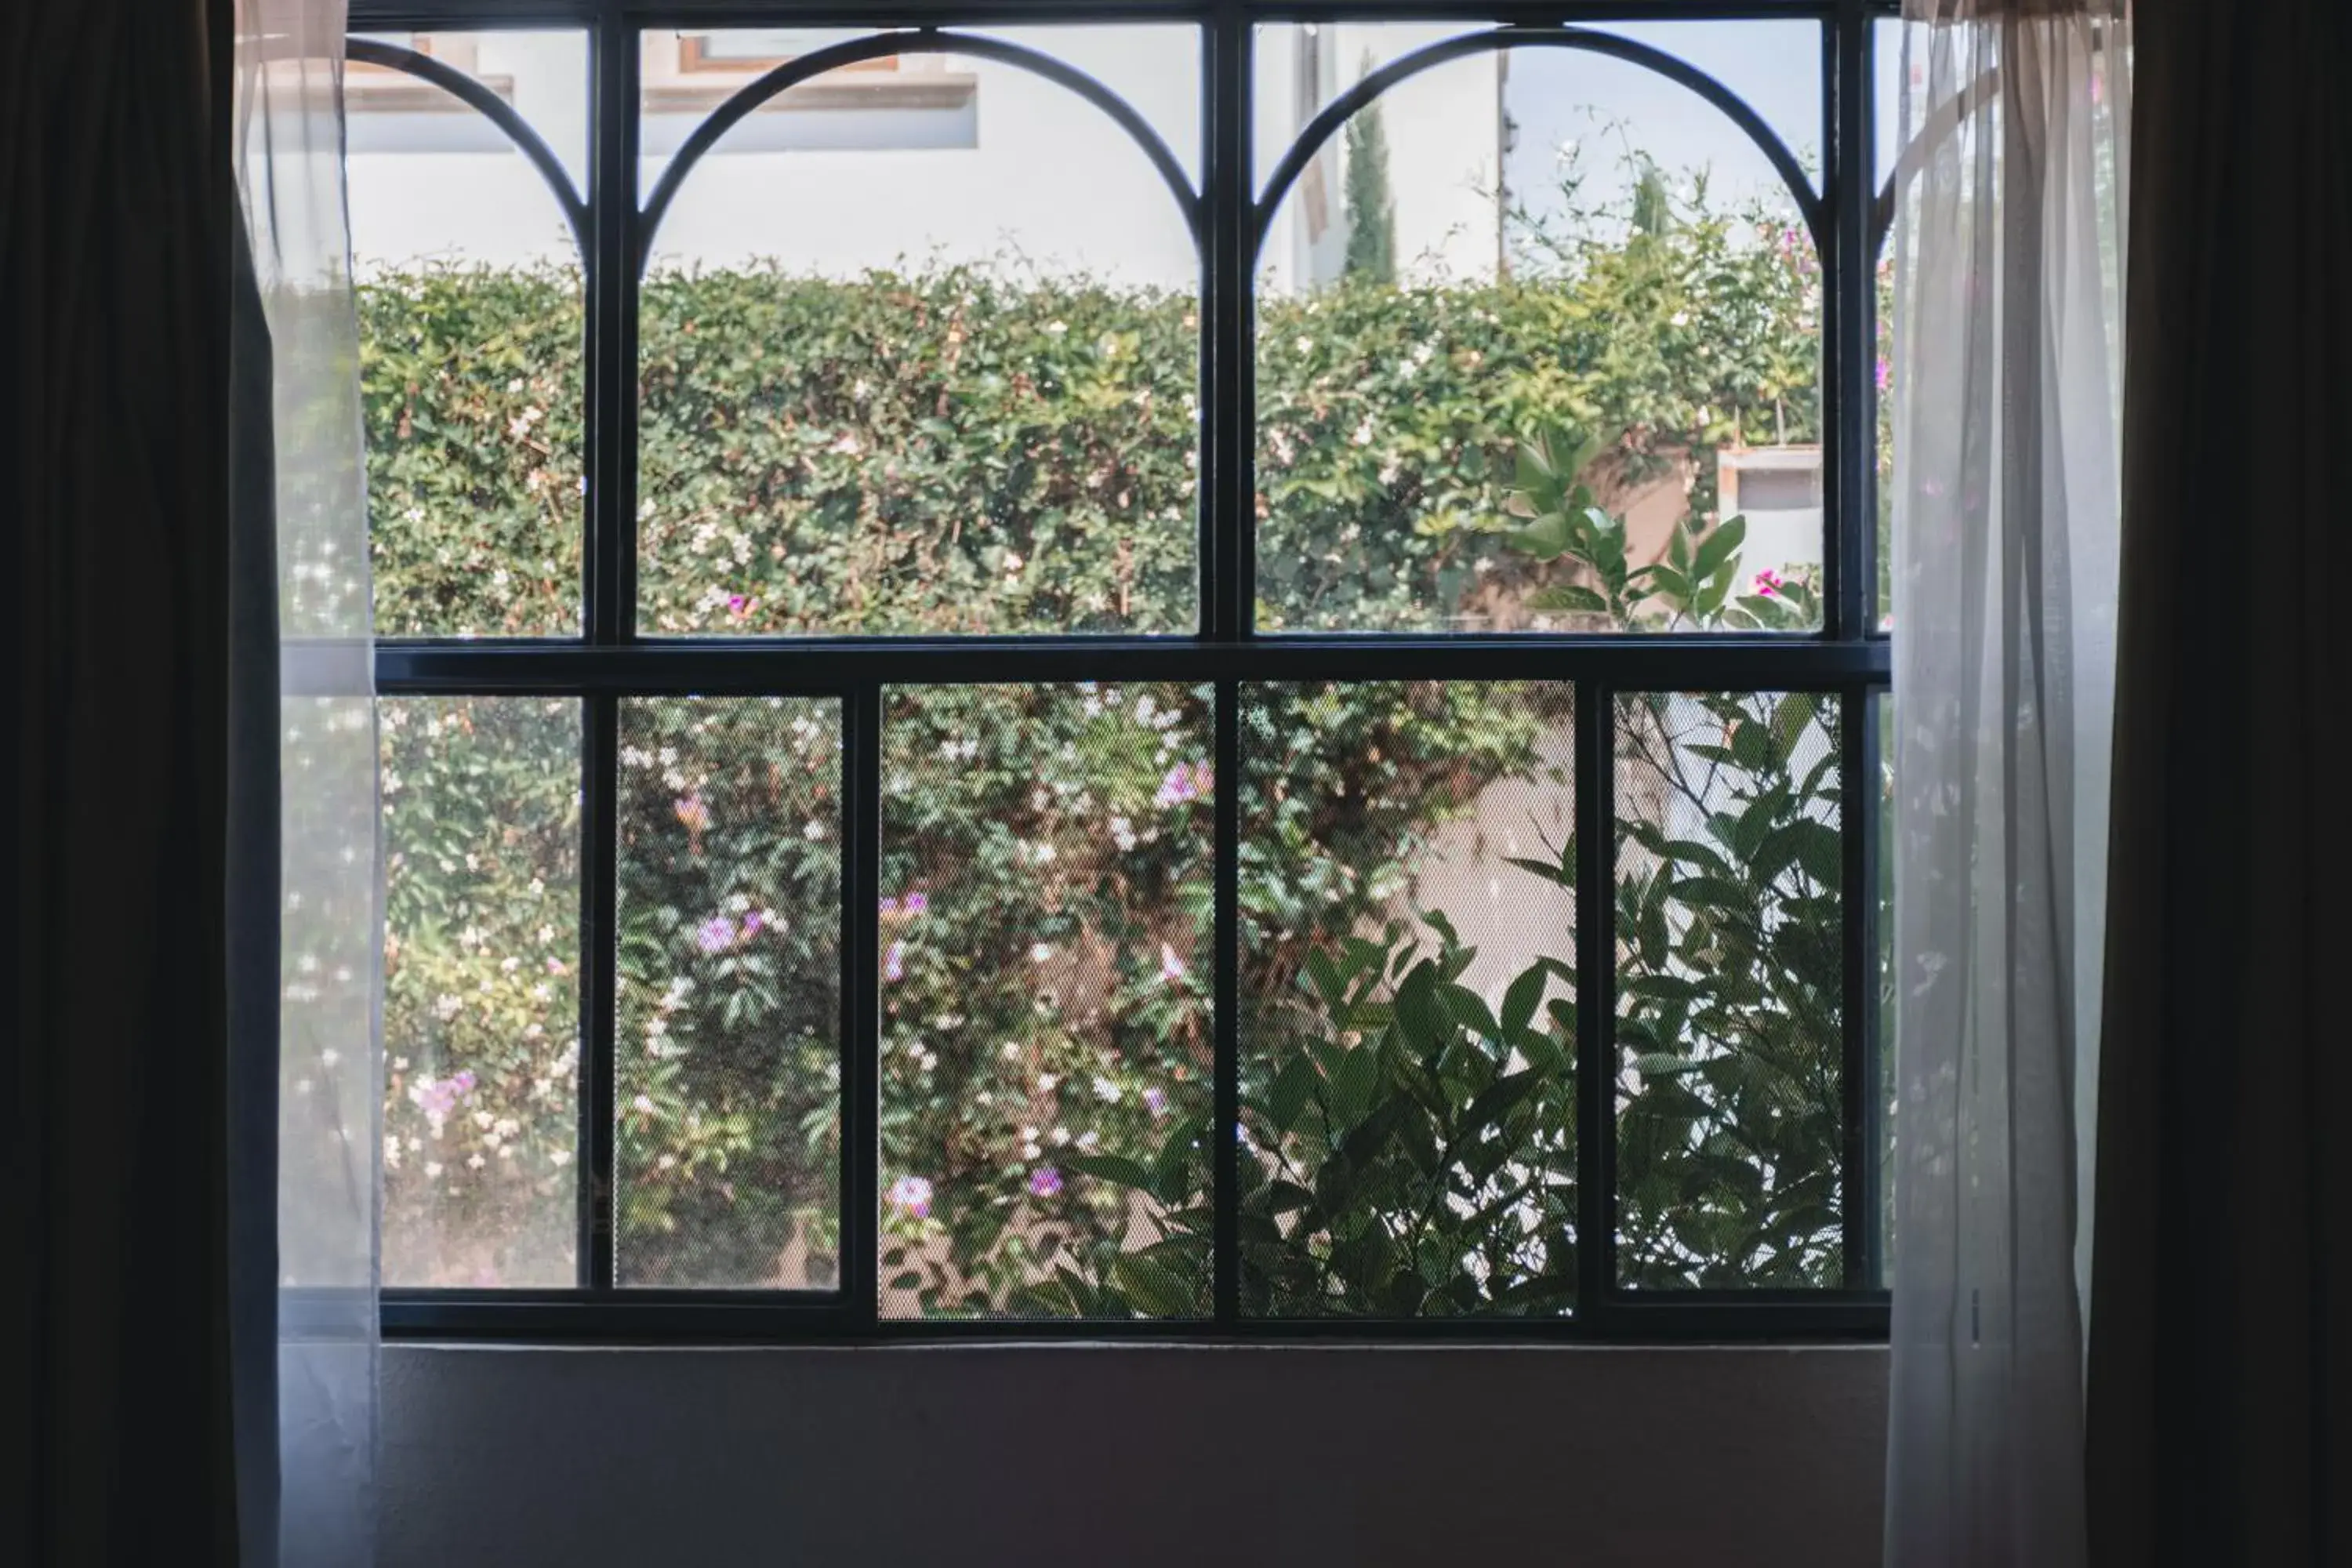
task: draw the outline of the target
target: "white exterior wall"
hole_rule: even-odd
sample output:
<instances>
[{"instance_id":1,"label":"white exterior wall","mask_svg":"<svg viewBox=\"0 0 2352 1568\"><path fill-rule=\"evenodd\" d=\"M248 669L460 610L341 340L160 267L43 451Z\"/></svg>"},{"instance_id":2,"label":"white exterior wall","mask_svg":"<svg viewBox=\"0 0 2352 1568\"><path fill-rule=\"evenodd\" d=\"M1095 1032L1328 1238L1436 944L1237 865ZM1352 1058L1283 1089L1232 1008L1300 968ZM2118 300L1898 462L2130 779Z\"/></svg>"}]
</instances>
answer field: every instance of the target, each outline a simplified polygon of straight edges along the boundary
<instances>
[{"instance_id":1,"label":"white exterior wall","mask_svg":"<svg viewBox=\"0 0 2352 1568\"><path fill-rule=\"evenodd\" d=\"M989 261L1017 254L1041 268L1134 285L1194 287L1198 260L1176 204L1141 151L1105 116L1072 93L1019 68L962 57L927 57L908 68L970 76L975 89L966 108L810 109L758 113L730 132L688 176L651 245L653 263L727 266L772 258L790 269L840 275L903 263ZM472 113L373 108L355 94L350 158L354 249L363 264L436 258L499 265L573 259L570 237L536 171ZM1411 279L1490 274L1496 251L1496 61L1486 56L1416 78L1384 98L1400 256ZM1057 57L1107 83L1149 119L1196 183L1201 162L1198 35L1165 26L1025 28L1003 35ZM476 74L494 79L585 187L588 83L585 42L576 34L483 34L477 39ZM1346 241L1338 136L1326 153L1330 210L1320 240L1307 241L1302 204L1286 203L1262 258L1261 283L1278 289L1336 276ZM1298 27L1262 28L1256 134L1263 174L1320 103L1299 99ZM1323 76L1331 84L1353 80L1364 54L1383 60L1453 29L1419 26L1328 28ZM661 113L645 122L639 194L649 192L695 117Z\"/></svg>"}]
</instances>

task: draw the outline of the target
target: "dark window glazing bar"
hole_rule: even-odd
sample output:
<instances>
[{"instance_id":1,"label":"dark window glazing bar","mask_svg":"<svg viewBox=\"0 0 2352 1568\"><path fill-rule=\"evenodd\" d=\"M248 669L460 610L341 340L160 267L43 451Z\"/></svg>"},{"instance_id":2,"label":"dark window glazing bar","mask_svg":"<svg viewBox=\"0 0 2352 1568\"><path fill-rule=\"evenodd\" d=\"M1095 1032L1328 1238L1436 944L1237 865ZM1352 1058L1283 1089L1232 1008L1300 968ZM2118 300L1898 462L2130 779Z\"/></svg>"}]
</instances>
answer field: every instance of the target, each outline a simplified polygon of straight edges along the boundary
<instances>
[{"instance_id":1,"label":"dark window glazing bar","mask_svg":"<svg viewBox=\"0 0 2352 1568\"><path fill-rule=\"evenodd\" d=\"M610 21L592 35L591 252L587 263L590 305L588 463L587 639L597 646L615 646L632 640L635 627L635 471L637 293L635 183L639 50L635 30Z\"/></svg>"},{"instance_id":2,"label":"dark window glazing bar","mask_svg":"<svg viewBox=\"0 0 2352 1568\"><path fill-rule=\"evenodd\" d=\"M682 5L672 0L351 0L348 23L354 31L470 26L536 26L592 25L606 17L641 25L754 26L783 19L812 26L870 27L995 21L1162 20L1207 22L1233 10L1262 22L1331 19L1414 21L1454 17L1466 21L1538 25L1553 21L1701 20L1826 16L1842 8L1849 0L1496 0L1491 4L1462 4L1460 0L1259 0L1238 5L1228 0L1108 0L1079 5L1069 0L696 0ZM1902 0L1861 0L1871 15L1897 15Z\"/></svg>"},{"instance_id":3,"label":"dark window glazing bar","mask_svg":"<svg viewBox=\"0 0 2352 1568\"><path fill-rule=\"evenodd\" d=\"M579 1106L585 1179L581 1187L582 1220L578 1278L590 1290L610 1290L614 1279L614 1111L617 963L617 839L618 697L604 694L585 700L582 806L583 930Z\"/></svg>"},{"instance_id":4,"label":"dark window glazing bar","mask_svg":"<svg viewBox=\"0 0 2352 1568\"><path fill-rule=\"evenodd\" d=\"M1831 594L1827 612L1831 636L1864 638L1875 622L1876 583L1870 543L1874 531L1875 293L1869 228L1874 200L1871 136L1872 21L1865 4L1852 0L1829 26L1830 173L1835 209L1824 316L1834 345L1833 407L1823 422L1832 460ZM1874 879L1867 875L1878 835L1878 804L1869 696L1856 689L1845 694L1838 731L1841 748L1842 931L1841 979L1842 1111L1841 1204L1844 1282L1850 1289L1875 1285L1876 1215L1874 1079Z\"/></svg>"},{"instance_id":5,"label":"dark window glazing bar","mask_svg":"<svg viewBox=\"0 0 2352 1568\"><path fill-rule=\"evenodd\" d=\"M1843 957L1843 1134L1842 1163L1844 1283L1849 1289L1875 1288L1881 1283L1882 1144L1881 1037L1878 1001L1878 860L1882 804L1879 786L1880 734L1877 694L1865 689L1846 693L1841 724L1841 818L1844 845L1842 888L1845 942Z\"/></svg>"},{"instance_id":6,"label":"dark window glazing bar","mask_svg":"<svg viewBox=\"0 0 2352 1568\"><path fill-rule=\"evenodd\" d=\"M379 644L376 658L379 689L389 694L574 692L796 694L840 693L857 684L983 684L1104 680L1610 679L1662 689L1835 689L1856 681L1885 684L1892 660L1885 640L1833 644L1809 637L1412 638L1267 637L1229 644L1186 639L1001 639L944 644L824 641L798 645L643 641L625 647L584 647L563 644Z\"/></svg>"},{"instance_id":7,"label":"dark window glazing bar","mask_svg":"<svg viewBox=\"0 0 2352 1568\"><path fill-rule=\"evenodd\" d=\"M870 1328L878 1311L878 1162L879 902L881 837L882 690L868 683L849 692L843 714L843 921L839 951L843 965L841 1038L841 1189L839 1281L842 1305L853 1330Z\"/></svg>"},{"instance_id":8,"label":"dark window glazing bar","mask_svg":"<svg viewBox=\"0 0 2352 1568\"><path fill-rule=\"evenodd\" d=\"M1576 1044L1578 1315L1588 1319L1603 1313L1613 1286L1613 1219L1603 1158L1612 1138L1613 1080L1608 1063L1614 1047L1608 1017L1614 995L1611 826L1613 817L1613 696L1605 680L1580 680L1575 689L1574 826L1577 860L1575 921L1577 1037Z\"/></svg>"},{"instance_id":9,"label":"dark window glazing bar","mask_svg":"<svg viewBox=\"0 0 2352 1568\"><path fill-rule=\"evenodd\" d=\"M1205 246L1203 374L1207 445L1202 458L1209 480L1203 489L1210 592L1202 606L1203 626L1212 640L1231 644L1249 637L1255 625L1254 367L1250 295L1255 244L1250 116L1253 31L1241 5L1228 5L1206 34L1206 73L1203 79Z\"/></svg>"},{"instance_id":10,"label":"dark window glazing bar","mask_svg":"<svg viewBox=\"0 0 2352 1568\"><path fill-rule=\"evenodd\" d=\"M634 1290L619 1296L585 1297L560 1291L386 1291L382 1313L387 1333L404 1340L525 1338L536 1341L613 1343L813 1342L874 1343L940 1342L1037 1343L1215 1338L1239 1343L1555 1342L1678 1343L1742 1341L1852 1342L1884 1339L1887 1307L1883 1293L1690 1293L1623 1299L1607 1312L1553 1318L1382 1319L1364 1318L1248 1320L1228 1327L1131 1320L861 1320L843 1304L821 1296Z\"/></svg>"}]
</instances>

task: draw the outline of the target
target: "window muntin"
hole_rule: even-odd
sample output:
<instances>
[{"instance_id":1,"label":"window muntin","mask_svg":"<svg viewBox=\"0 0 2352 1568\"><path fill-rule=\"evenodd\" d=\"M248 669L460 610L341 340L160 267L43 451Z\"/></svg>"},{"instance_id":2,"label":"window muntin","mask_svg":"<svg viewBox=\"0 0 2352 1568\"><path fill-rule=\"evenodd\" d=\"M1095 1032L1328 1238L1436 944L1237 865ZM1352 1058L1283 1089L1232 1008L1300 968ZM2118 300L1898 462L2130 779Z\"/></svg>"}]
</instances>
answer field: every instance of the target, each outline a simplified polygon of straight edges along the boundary
<instances>
[{"instance_id":1,"label":"window muntin","mask_svg":"<svg viewBox=\"0 0 2352 1568\"><path fill-rule=\"evenodd\" d=\"M1876 1226L1856 1224L1855 1213L1872 1213L1876 1199L1849 1198L1864 1165L1853 1069L1875 1027L1856 1021L1876 900L1854 893L1860 847L1878 814L1838 816L1839 883L1823 937L1835 946L1838 992L1831 1062L1842 1142L1828 1178L1839 1200L1827 1228L1790 1252L1810 1260L1795 1290L1719 1258L1709 1269L1677 1258L1663 1267L1627 1239L1650 1210L1625 1200L1623 1116L1639 1100L1629 1047L1618 1028L1602 1026L1627 1005L1626 963L1612 963L1593 931L1567 918L1561 971L1553 974L1537 1013L1580 1025L1559 1076L1541 1086L1545 1155L1528 1196L1537 1215L1535 1251L1518 1248L1525 1277L1538 1283L1525 1300L1492 1307L1440 1266L1434 1289L1407 1310L1401 1289L1365 1310L1284 1299L1250 1254L1264 1253L1270 1187L1249 1160L1269 1135L1253 1087L1251 976L1265 918L1251 912L1281 869L1252 859L1253 801L1262 801L1275 775L1252 761L1247 721L1285 692L1480 690L1507 714L1545 712L1548 732L1569 741L1541 765L1559 777L1487 780L1487 788L1546 793L1572 827L1552 863L1550 896L1567 910L1613 906L1612 886L1633 864L1611 823L1623 824L1619 720L1641 690L1716 693L1728 700L1779 702L1791 689L1816 695L1822 713L1850 711L1864 694L1884 688L1885 648L1860 641L1864 617L1836 576L1852 547L1848 518L1857 490L1839 469L1843 432L1868 407L1868 362L1841 354L1836 341L1853 316L1868 319L1825 273L1819 324L1824 401L1850 410L1822 432L1823 521L1833 531L1820 584L1801 616L1778 616L1796 636L1761 645L1752 636L1724 638L1715 649L1662 637L1649 652L1557 634L1515 645L1475 631L1429 639L1432 627L1401 623L1393 638L1364 636L1377 627L1290 628L1281 637L1254 637L1248 605L1265 595L1269 530L1233 478L1257 441L1238 361L1257 351L1236 308L1234 286L1253 280L1218 237L1245 227L1257 183L1219 175L1237 119L1257 131L1259 169L1302 122L1293 104L1290 124L1267 95L1234 95L1214 26L1154 28L1181 43L1161 52L1189 115L1155 101L1139 110L1159 131L1198 205L1188 213L1147 158L1123 198L1149 195L1190 232L1198 228L1186 375L1197 469L1184 495L1188 612L1169 628L987 623L987 605L961 608L979 626L811 626L791 629L824 637L809 647L772 640L776 627L730 637L738 607L726 603L727 620L677 629L656 626L642 561L633 573L645 498L650 394L636 384L636 368L596 354L625 327L643 349L647 294L614 259L658 250L659 228L584 202L578 212L587 243L583 326L585 339L582 461L588 534L577 641L536 649L464 646L445 630L378 655L389 701L434 690L477 700L520 679L584 710L573 779L578 790L582 946L578 952L583 1075L579 1087L579 1162L589 1169L576 1194L578 1238L572 1276L499 1282L438 1278L423 1292L395 1291L386 1321L397 1328L472 1326L494 1332L499 1323L603 1333L638 1322L647 1332L946 1332L1020 1318L1034 1331L1112 1332L1127 1322L1155 1332L1308 1331L1318 1322L1378 1333L1468 1331L1492 1314L1522 1311L1507 1331L1609 1336L1684 1331L1677 1324L1706 1324L1707 1332L1869 1331L1884 1313L1868 1293ZM1201 719L1183 721L1198 753L1193 868L1180 878L1190 944L1165 940L1189 993L1181 1024L1122 1024L1145 1054L1180 1038L1194 1053L1169 1083L1119 1085L1123 1101L1087 1100L1089 1124L1065 1118L1067 1136L1095 1132L1097 1152L1114 1135L1174 1163L1163 1196L1157 1171L1146 1167L1138 1202L1162 1211L1147 1223L1104 1226L1091 1194L1130 1173L1114 1164L1055 1169L1042 1197L1029 1188L1034 1162L1016 1161L1014 1205L1045 1211L1057 1201L1092 1214L1093 1270L1071 1270L1087 1289L1028 1256L989 1301L926 1300L919 1284L893 1296L892 1281L910 1271L902 1237L896 1273L884 1255L914 1190L878 1130L888 1116L892 921L906 922L891 847L919 842L901 826L892 837L893 733L912 733L925 705L987 703L991 687L1017 689L1010 702L1022 709L1059 709L1084 686L1183 693ZM624 1062L655 978L636 972L620 944L632 925L633 857L652 832L693 835L672 794L633 802L625 782L630 737L656 713L726 712L722 770L757 763L776 749L772 721L742 718L776 702L798 714L829 713L837 735L840 837L832 969L814 955L799 964L794 1007L808 1018L790 1105L768 1121L807 1144L790 1192L758 1224L723 1202L707 1205L704 1235L726 1241L698 1250L690 1246L656 1265L650 1252L632 1253L628 1178L646 1187L659 1167L659 1152L631 1152L635 1092ZM1074 59L1139 106L1154 96L1155 71L1102 48L1102 40L1129 28L988 27L986 0L973 7L971 34L1008 37L1049 57ZM1121 1102L1167 1124L1141 1096L1147 1087L1201 1119L1196 1138L1159 1138L1113 1125ZM656 73L640 34L634 71L592 48L588 74L608 89L620 81L648 89ZM647 137L633 180L642 201L654 194L675 150ZM782 1062L782 1037L761 1037L756 1026L723 1054L739 1062ZM609 126L584 128L601 168L625 167L625 142ZM1836 159L1801 150L1825 189L1865 182ZM1203 88L1222 79L1242 106L1221 119L1196 107ZM937 758L931 793L952 804L963 782ZM868 150L880 160L969 153L970 148ZM1165 910L1125 919L1137 929L1178 929ZM827 1072L818 1018L838 1008ZM924 1057L942 1056L920 1019L910 1032ZM877 54L960 68L953 54ZM1859 764L1841 749L1832 768L1841 785ZM1578 1248L1576 1238L1615 1234L1617 1247ZM965 634L955 647L892 639ZM1142 985L1171 985L1171 971L1138 972ZM1220 1108L1230 1106L1235 1135L1216 1137ZM966 807L963 832L998 826ZM1328 92L1344 87L1343 61L1330 59ZM826 889L808 889L812 931ZM1303 100L1311 83L1302 69L1287 79ZM708 165L677 185L678 205ZM626 27L591 33L628 45ZM1051 1217L1070 1237L1083 1229L1064 1215ZM1496 1014L1503 1000L1464 987ZM1160 640L1134 643L1126 633L1156 630ZM933 1182L929 1196L935 1214L948 1207ZM1285 205L1306 192L1310 162ZM1339 191L1327 188L1327 230Z\"/></svg>"}]
</instances>

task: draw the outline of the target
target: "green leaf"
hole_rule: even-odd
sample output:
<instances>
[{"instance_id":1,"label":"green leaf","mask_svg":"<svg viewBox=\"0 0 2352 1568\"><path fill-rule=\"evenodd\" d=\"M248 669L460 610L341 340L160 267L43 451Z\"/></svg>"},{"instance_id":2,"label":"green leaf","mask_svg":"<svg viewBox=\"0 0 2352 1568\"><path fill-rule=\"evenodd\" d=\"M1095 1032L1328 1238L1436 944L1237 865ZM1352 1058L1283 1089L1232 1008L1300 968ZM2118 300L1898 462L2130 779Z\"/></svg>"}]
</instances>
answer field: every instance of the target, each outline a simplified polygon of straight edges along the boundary
<instances>
[{"instance_id":1,"label":"green leaf","mask_svg":"<svg viewBox=\"0 0 2352 1568\"><path fill-rule=\"evenodd\" d=\"M1736 515L1723 521L1701 542L1695 555L1690 574L1692 580L1705 580L1712 577L1719 568L1735 560L1737 551L1744 541L1747 526L1744 515Z\"/></svg>"},{"instance_id":2,"label":"green leaf","mask_svg":"<svg viewBox=\"0 0 2352 1568\"><path fill-rule=\"evenodd\" d=\"M1545 969L1539 966L1527 970L1514 979L1506 990L1500 1019L1502 1029L1507 1036L1515 1036L1527 1027L1534 1017L1547 986L1549 975Z\"/></svg>"},{"instance_id":3,"label":"green leaf","mask_svg":"<svg viewBox=\"0 0 2352 1568\"><path fill-rule=\"evenodd\" d=\"M1192 1292L1182 1280L1160 1262L1142 1254L1127 1254L1119 1257L1114 1266L1114 1275L1129 1298L1150 1316L1181 1317L1193 1314L1198 1310Z\"/></svg>"},{"instance_id":4,"label":"green leaf","mask_svg":"<svg viewBox=\"0 0 2352 1568\"><path fill-rule=\"evenodd\" d=\"M1544 587L1530 596L1528 602L1533 607L1548 611L1604 613L1610 610L1609 603L1601 594L1591 588L1576 584L1554 584ZM1549 560L1561 552L1555 551L1543 558Z\"/></svg>"},{"instance_id":5,"label":"green leaf","mask_svg":"<svg viewBox=\"0 0 2352 1568\"><path fill-rule=\"evenodd\" d=\"M1813 719L1816 700L1811 692L1791 691L1782 697L1772 714L1771 726L1779 757L1784 763L1792 756Z\"/></svg>"},{"instance_id":6,"label":"green leaf","mask_svg":"<svg viewBox=\"0 0 2352 1568\"><path fill-rule=\"evenodd\" d=\"M1156 1193L1153 1178L1139 1163L1125 1157L1108 1154L1067 1154L1060 1157L1059 1162L1066 1168L1128 1188L1150 1194Z\"/></svg>"}]
</instances>

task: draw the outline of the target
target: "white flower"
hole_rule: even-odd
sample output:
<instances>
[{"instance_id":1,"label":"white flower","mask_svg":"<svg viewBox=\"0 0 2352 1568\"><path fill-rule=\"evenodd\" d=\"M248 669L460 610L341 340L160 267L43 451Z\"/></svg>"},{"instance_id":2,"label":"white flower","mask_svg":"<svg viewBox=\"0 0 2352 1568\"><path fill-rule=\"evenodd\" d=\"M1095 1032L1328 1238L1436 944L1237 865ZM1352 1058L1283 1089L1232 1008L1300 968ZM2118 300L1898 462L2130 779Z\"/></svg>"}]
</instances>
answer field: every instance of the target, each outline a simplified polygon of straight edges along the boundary
<instances>
[{"instance_id":1,"label":"white flower","mask_svg":"<svg viewBox=\"0 0 2352 1568\"><path fill-rule=\"evenodd\" d=\"M1117 1103L1121 1096L1121 1090L1117 1083L1105 1077L1097 1075L1093 1081L1092 1088L1097 1098L1106 1103Z\"/></svg>"},{"instance_id":2,"label":"white flower","mask_svg":"<svg viewBox=\"0 0 2352 1568\"><path fill-rule=\"evenodd\" d=\"M425 1173L428 1177L436 1179L442 1175L445 1167L438 1162L428 1162L425 1167Z\"/></svg>"},{"instance_id":3,"label":"white flower","mask_svg":"<svg viewBox=\"0 0 2352 1568\"><path fill-rule=\"evenodd\" d=\"M1052 957L1052 949L1048 944L1040 942L1033 944L1029 953L1034 962L1044 963Z\"/></svg>"}]
</instances>

